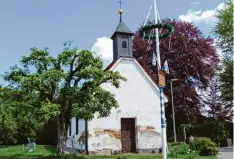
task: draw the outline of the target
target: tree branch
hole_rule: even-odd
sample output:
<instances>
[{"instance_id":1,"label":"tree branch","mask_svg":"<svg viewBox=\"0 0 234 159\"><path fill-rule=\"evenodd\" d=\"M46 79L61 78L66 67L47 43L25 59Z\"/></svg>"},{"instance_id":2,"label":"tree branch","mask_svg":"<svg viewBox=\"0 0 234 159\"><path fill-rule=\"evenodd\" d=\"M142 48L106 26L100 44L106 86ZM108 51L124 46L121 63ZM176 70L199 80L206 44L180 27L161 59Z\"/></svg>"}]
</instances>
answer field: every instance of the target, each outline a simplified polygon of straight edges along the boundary
<instances>
[{"instance_id":1,"label":"tree branch","mask_svg":"<svg viewBox=\"0 0 234 159\"><path fill-rule=\"evenodd\" d=\"M81 91L83 91L89 88L97 88L95 87L102 85L100 84L107 83L110 79L111 81L112 77L107 77L107 78L99 82L98 81L95 85L95 82L91 81L86 83L86 85L81 88Z\"/></svg>"},{"instance_id":2,"label":"tree branch","mask_svg":"<svg viewBox=\"0 0 234 159\"><path fill-rule=\"evenodd\" d=\"M77 71L74 71L77 69L73 70L73 67L75 60L78 56L79 55L74 55L74 56L71 62L69 74L66 80L66 84L64 85L69 86L70 86L71 81L73 76L75 75L73 74Z\"/></svg>"},{"instance_id":3,"label":"tree branch","mask_svg":"<svg viewBox=\"0 0 234 159\"><path fill-rule=\"evenodd\" d=\"M74 83L74 87L78 87L77 86L79 82L82 78L79 78L75 79Z\"/></svg>"}]
</instances>

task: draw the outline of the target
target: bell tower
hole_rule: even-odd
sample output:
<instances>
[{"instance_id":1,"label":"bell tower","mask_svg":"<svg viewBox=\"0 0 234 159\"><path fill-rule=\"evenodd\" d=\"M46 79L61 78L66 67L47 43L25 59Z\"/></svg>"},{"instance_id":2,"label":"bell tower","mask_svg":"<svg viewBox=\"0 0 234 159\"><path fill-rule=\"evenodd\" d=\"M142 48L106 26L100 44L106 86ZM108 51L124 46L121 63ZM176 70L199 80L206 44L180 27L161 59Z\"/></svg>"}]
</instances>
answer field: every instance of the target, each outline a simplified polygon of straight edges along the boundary
<instances>
[{"instance_id":1,"label":"bell tower","mask_svg":"<svg viewBox=\"0 0 234 159\"><path fill-rule=\"evenodd\" d=\"M122 17L123 11L121 6L123 2L121 0L120 3L120 8L119 12L120 16L120 20L118 25L114 33L111 37L111 38L113 41L113 59L114 61L118 59L120 57L132 57L132 36L135 34L130 31L130 30L124 23L122 20Z\"/></svg>"}]
</instances>

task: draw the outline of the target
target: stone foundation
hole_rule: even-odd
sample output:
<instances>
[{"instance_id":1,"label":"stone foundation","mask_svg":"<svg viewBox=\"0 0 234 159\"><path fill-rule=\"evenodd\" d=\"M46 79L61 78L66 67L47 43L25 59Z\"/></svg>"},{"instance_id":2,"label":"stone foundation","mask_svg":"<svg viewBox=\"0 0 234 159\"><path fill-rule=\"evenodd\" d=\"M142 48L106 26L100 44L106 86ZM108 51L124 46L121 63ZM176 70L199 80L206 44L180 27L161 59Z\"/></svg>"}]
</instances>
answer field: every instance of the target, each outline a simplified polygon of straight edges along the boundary
<instances>
[{"instance_id":1,"label":"stone foundation","mask_svg":"<svg viewBox=\"0 0 234 159\"><path fill-rule=\"evenodd\" d=\"M137 152L140 154L147 154L154 153L152 154L156 153L159 153L160 151L161 150L157 148L154 148L150 149L137 149Z\"/></svg>"},{"instance_id":2,"label":"stone foundation","mask_svg":"<svg viewBox=\"0 0 234 159\"><path fill-rule=\"evenodd\" d=\"M90 151L89 150L89 154L92 155L111 155L120 154L121 152L122 151L117 151L109 149L102 149L104 150ZM162 150L157 148L153 148L151 149L137 149L137 153L140 154L154 154L162 152L160 151ZM76 149L76 148L65 147L64 150L65 151L69 153L81 154L85 154L85 150Z\"/></svg>"}]
</instances>

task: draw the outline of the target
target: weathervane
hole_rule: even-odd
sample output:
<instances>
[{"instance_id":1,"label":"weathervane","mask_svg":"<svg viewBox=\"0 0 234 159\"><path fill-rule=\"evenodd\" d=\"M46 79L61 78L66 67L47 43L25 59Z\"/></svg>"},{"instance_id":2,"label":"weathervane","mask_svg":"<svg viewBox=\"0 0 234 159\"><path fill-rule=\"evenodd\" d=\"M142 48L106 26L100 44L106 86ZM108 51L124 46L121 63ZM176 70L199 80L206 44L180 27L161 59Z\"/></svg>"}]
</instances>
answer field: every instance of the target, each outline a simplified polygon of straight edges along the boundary
<instances>
[{"instance_id":1,"label":"weathervane","mask_svg":"<svg viewBox=\"0 0 234 159\"><path fill-rule=\"evenodd\" d=\"M122 8L123 0L119 0L118 3L120 3L120 8L119 12L120 16L120 22L122 22L122 16L123 12Z\"/></svg>"}]
</instances>

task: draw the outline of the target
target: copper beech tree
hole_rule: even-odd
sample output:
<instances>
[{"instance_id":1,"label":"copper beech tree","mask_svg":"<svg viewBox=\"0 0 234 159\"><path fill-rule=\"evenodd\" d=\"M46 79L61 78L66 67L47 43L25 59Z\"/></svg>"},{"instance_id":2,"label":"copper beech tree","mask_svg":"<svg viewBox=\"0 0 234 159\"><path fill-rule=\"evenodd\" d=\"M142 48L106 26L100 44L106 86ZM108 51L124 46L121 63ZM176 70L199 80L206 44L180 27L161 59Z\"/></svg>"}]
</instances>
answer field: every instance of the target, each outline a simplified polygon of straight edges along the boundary
<instances>
[{"instance_id":1,"label":"copper beech tree","mask_svg":"<svg viewBox=\"0 0 234 159\"><path fill-rule=\"evenodd\" d=\"M169 107L167 107L166 116L169 121L171 117L170 87L169 82L171 78L179 79L179 82L173 82L174 90L174 98L176 118L178 123L192 123L197 121L197 117L201 114L200 109L202 106L199 101L199 96L196 91L195 88L205 89L209 83L209 79L213 74L217 65L218 61L215 49L213 45L213 40L209 37L207 38L203 36L201 31L196 27L193 24L174 20L167 19L162 21L164 23L171 24L175 27L175 32L168 38L160 40L160 48L161 60L162 64L167 59L170 71L170 73L167 77L168 82L167 87L164 92L169 98ZM135 35L133 41L133 56L136 58L146 71L156 83L158 79L157 74L157 67L152 65L152 55L155 50L155 42L154 40L149 48L148 41L141 38L138 30ZM161 29L161 33L165 32Z\"/></svg>"}]
</instances>

